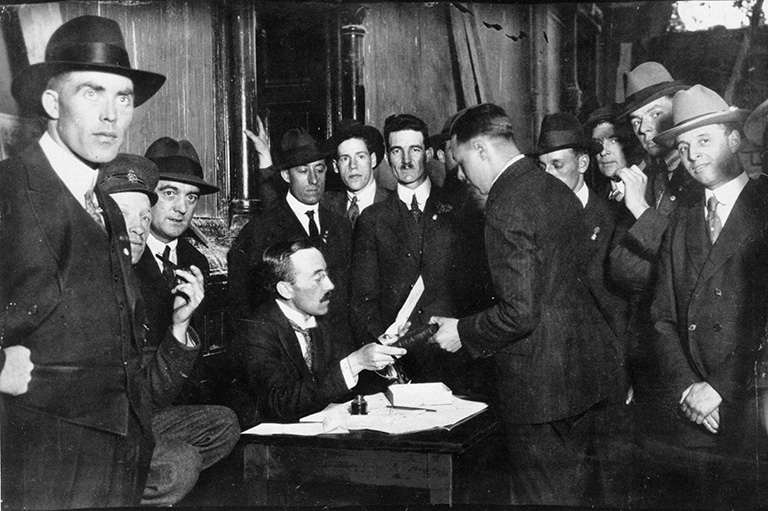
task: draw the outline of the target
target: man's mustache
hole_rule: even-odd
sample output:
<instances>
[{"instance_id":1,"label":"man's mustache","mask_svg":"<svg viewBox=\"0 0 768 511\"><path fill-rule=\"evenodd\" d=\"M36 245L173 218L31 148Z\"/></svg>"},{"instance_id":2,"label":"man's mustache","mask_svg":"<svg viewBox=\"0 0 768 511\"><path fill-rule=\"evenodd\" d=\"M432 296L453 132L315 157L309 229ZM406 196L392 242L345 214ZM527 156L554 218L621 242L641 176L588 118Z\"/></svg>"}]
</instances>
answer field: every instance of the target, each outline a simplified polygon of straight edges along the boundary
<instances>
[{"instance_id":1,"label":"man's mustache","mask_svg":"<svg viewBox=\"0 0 768 511\"><path fill-rule=\"evenodd\" d=\"M328 302L333 294L332 291L327 291L329 292L326 292L320 301L321 303Z\"/></svg>"},{"instance_id":2,"label":"man's mustache","mask_svg":"<svg viewBox=\"0 0 768 511\"><path fill-rule=\"evenodd\" d=\"M405 162L400 165L400 169L403 170L408 170L413 168L414 167L414 163L412 162Z\"/></svg>"}]
</instances>

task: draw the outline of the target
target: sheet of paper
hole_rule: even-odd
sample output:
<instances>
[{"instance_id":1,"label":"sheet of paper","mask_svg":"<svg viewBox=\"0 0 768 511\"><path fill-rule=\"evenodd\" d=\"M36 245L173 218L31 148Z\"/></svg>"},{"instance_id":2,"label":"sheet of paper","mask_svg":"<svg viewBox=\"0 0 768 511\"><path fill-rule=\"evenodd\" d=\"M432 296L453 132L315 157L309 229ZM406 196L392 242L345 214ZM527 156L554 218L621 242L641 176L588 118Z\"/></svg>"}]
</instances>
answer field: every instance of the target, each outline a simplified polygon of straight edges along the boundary
<instances>
[{"instance_id":1,"label":"sheet of paper","mask_svg":"<svg viewBox=\"0 0 768 511\"><path fill-rule=\"evenodd\" d=\"M407 321L421 297L425 288L422 276L420 275L410 292L406 300L397 315L395 320L387 329L384 333L392 336L396 335L400 327Z\"/></svg>"},{"instance_id":2,"label":"sheet of paper","mask_svg":"<svg viewBox=\"0 0 768 511\"><path fill-rule=\"evenodd\" d=\"M274 435L312 436L323 434L347 434L350 432L342 428L335 428L328 431L322 422L314 423L306 422L300 423L291 423L287 424L275 423L263 423L246 430L241 434L247 434L267 436Z\"/></svg>"}]
</instances>

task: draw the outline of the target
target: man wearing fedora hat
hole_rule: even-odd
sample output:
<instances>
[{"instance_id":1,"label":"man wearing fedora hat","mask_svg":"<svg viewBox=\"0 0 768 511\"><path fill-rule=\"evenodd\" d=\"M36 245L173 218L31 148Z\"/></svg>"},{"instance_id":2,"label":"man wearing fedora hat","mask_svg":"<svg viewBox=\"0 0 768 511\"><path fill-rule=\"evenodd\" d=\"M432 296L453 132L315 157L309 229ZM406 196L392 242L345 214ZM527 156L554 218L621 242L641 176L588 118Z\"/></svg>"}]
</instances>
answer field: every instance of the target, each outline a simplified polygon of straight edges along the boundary
<instances>
[{"instance_id":1,"label":"man wearing fedora hat","mask_svg":"<svg viewBox=\"0 0 768 511\"><path fill-rule=\"evenodd\" d=\"M432 156L426 124L421 119L409 114L390 115L385 121L384 130L389 164L398 182L397 191L386 200L370 206L359 218L354 235L351 280L351 309L353 329L359 339L374 340L394 323L413 286L422 278L424 290L408 319L412 326L427 324L431 315L455 315L479 309L484 301L478 233L472 233L465 212L434 184L427 174L427 162ZM467 391L466 386L470 381L465 353L455 354L444 353L432 344L413 349L401 362L407 374L415 381L442 381L457 392Z\"/></svg>"},{"instance_id":2,"label":"man wearing fedora hat","mask_svg":"<svg viewBox=\"0 0 768 511\"><path fill-rule=\"evenodd\" d=\"M680 405L683 432L677 444L693 449L716 448L728 457L751 459L758 453L756 430L757 419L754 391L751 387L758 349L765 330L768 307L768 181L763 177L750 181L737 156L743 140L740 130L749 112L731 107L715 92L700 84L675 94L673 108L674 126L656 136L656 143L676 148L687 171L700 185L680 204L663 240L658 281L652 307L652 317L658 337L657 346L663 381L671 391L670 404Z\"/></svg>"},{"instance_id":3,"label":"man wearing fedora hat","mask_svg":"<svg viewBox=\"0 0 768 511\"><path fill-rule=\"evenodd\" d=\"M165 398L165 389L183 381L184 370L195 357L194 341L183 324L170 329L157 354L148 364L142 364L143 304L131 265L129 237L117 204L96 185L97 167L116 158L136 107L148 100L164 84L165 76L131 68L120 27L115 21L95 16L82 16L68 21L54 32L46 48L45 61L25 68L13 79L12 92L23 109L45 116L47 128L39 143L0 165L0 209L2 213L0 295L3 345L26 345L36 365L26 394L6 399L2 459L4 502L14 508L49 508L131 506L139 503L152 450L151 407ZM190 300L180 311L189 316L196 306L197 294L189 289Z\"/></svg>"},{"instance_id":4,"label":"man wearing fedora hat","mask_svg":"<svg viewBox=\"0 0 768 511\"><path fill-rule=\"evenodd\" d=\"M351 227L347 220L326 208L321 202L325 188L327 150L320 149L311 136L303 130L291 129L284 135L280 145L284 148L282 161L274 166L284 182L288 184L288 192L259 216L250 220L240 231L228 253L228 312L232 321L250 317L262 303L269 299L261 271L263 250L277 242L302 236L310 238L323 254L331 277L336 287L331 298L331 309L328 320L340 321L339 326L346 329L348 301L347 287L350 253Z\"/></svg>"},{"instance_id":5,"label":"man wearing fedora hat","mask_svg":"<svg viewBox=\"0 0 768 511\"><path fill-rule=\"evenodd\" d=\"M346 189L345 192L328 192L324 194L323 203L328 209L348 218L353 227L361 212L374 203L381 202L390 196L392 192L378 185L373 172L384 159L384 141L378 129L353 120L342 120L332 138L327 142L329 151L333 154L333 170L339 174Z\"/></svg>"}]
</instances>

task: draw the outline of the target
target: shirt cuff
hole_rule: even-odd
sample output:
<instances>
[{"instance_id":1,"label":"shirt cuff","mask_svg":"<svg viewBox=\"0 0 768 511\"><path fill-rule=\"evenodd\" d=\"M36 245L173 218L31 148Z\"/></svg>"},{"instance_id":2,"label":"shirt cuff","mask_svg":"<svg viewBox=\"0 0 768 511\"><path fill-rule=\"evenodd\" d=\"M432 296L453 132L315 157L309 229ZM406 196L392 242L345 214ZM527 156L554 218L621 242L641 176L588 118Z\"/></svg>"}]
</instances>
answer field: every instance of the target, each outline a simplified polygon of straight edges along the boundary
<instances>
[{"instance_id":1,"label":"shirt cuff","mask_svg":"<svg viewBox=\"0 0 768 511\"><path fill-rule=\"evenodd\" d=\"M340 360L340 366L343 377L348 389L352 389L353 387L357 385L358 380L358 376L353 374L348 358L348 357Z\"/></svg>"}]
</instances>

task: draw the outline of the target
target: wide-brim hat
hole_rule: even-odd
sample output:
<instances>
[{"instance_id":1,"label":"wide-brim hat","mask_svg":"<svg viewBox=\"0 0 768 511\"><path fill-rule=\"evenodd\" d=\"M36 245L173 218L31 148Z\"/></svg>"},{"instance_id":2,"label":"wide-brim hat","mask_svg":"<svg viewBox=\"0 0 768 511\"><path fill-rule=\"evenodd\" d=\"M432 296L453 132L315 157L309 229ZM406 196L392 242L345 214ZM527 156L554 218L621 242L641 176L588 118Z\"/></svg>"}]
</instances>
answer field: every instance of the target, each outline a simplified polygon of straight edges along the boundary
<instances>
[{"instance_id":1,"label":"wide-brim hat","mask_svg":"<svg viewBox=\"0 0 768 511\"><path fill-rule=\"evenodd\" d=\"M363 124L358 121L349 119L342 119L334 131L334 135L326 142L326 148L329 153L334 154L342 142L352 138L359 138L365 140L368 146L376 156L376 167L381 163L384 157L384 142L382 134L375 127Z\"/></svg>"},{"instance_id":2,"label":"wide-brim hat","mask_svg":"<svg viewBox=\"0 0 768 511\"><path fill-rule=\"evenodd\" d=\"M107 194L127 192L139 192L148 195L151 205L155 204L158 198L155 191L159 178L159 170L155 163L146 158L136 155L124 153L119 153L115 159L100 166L96 184Z\"/></svg>"},{"instance_id":3,"label":"wide-brim hat","mask_svg":"<svg viewBox=\"0 0 768 511\"><path fill-rule=\"evenodd\" d=\"M585 136L582 125L574 115L567 113L546 114L543 120L537 145L534 151L529 154L533 158L541 155L559 150L571 148L584 150L591 154L596 154L602 151L601 144Z\"/></svg>"},{"instance_id":4,"label":"wide-brim hat","mask_svg":"<svg viewBox=\"0 0 768 511\"><path fill-rule=\"evenodd\" d=\"M319 146L312 137L305 131L297 128L293 128L285 133L281 141L282 157L279 163L274 166L275 170L284 170L303 165L327 158L331 154L326 145Z\"/></svg>"},{"instance_id":5,"label":"wide-brim hat","mask_svg":"<svg viewBox=\"0 0 768 511\"><path fill-rule=\"evenodd\" d=\"M200 190L200 194L204 195L218 192L219 188L203 180L203 170L197 153L192 144L186 140L175 140L169 137L162 137L152 143L146 151L144 156L152 161L159 167L159 179L191 184L197 186Z\"/></svg>"},{"instance_id":6,"label":"wide-brim hat","mask_svg":"<svg viewBox=\"0 0 768 511\"><path fill-rule=\"evenodd\" d=\"M450 134L450 130L452 125L455 120L459 115L463 114L466 109L463 109L450 116L444 124L440 133L431 136L429 142L429 147L436 149L442 149L443 144L451 138Z\"/></svg>"},{"instance_id":7,"label":"wide-brim hat","mask_svg":"<svg viewBox=\"0 0 768 511\"><path fill-rule=\"evenodd\" d=\"M52 35L46 47L44 62L31 65L22 70L12 81L12 94L22 107L44 114L41 102L41 97L50 79L59 74L70 71L97 71L117 74L131 79L133 83L134 106L139 106L155 94L167 80L164 75L132 68L130 62L120 27L114 20L97 16L86 15L75 18L63 24Z\"/></svg>"},{"instance_id":8,"label":"wide-brim hat","mask_svg":"<svg viewBox=\"0 0 768 511\"><path fill-rule=\"evenodd\" d=\"M672 147L678 135L699 127L713 124L734 123L741 127L749 115L749 111L729 106L720 95L708 88L701 85L695 85L689 89L676 93L673 99L673 118L674 126L654 137L653 142L668 147Z\"/></svg>"},{"instance_id":9,"label":"wide-brim hat","mask_svg":"<svg viewBox=\"0 0 768 511\"><path fill-rule=\"evenodd\" d=\"M664 96L673 95L679 91L688 89L689 86L678 80L674 80L666 68L660 63L650 61L640 64L626 75L625 98L624 102L616 107L616 119L620 121L624 120L634 111Z\"/></svg>"},{"instance_id":10,"label":"wide-brim hat","mask_svg":"<svg viewBox=\"0 0 768 511\"><path fill-rule=\"evenodd\" d=\"M606 122L614 124L615 120L614 105L606 105L593 110L588 117L584 124L584 130L585 134L591 134L594 128L600 124Z\"/></svg>"},{"instance_id":11,"label":"wide-brim hat","mask_svg":"<svg viewBox=\"0 0 768 511\"><path fill-rule=\"evenodd\" d=\"M766 127L768 124L768 100L766 100L753 110L746 120L743 127L744 134L751 143L757 147L768 147L768 145L764 143L766 134Z\"/></svg>"}]
</instances>

